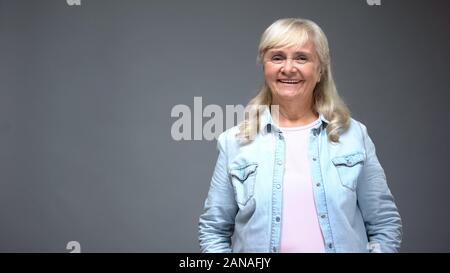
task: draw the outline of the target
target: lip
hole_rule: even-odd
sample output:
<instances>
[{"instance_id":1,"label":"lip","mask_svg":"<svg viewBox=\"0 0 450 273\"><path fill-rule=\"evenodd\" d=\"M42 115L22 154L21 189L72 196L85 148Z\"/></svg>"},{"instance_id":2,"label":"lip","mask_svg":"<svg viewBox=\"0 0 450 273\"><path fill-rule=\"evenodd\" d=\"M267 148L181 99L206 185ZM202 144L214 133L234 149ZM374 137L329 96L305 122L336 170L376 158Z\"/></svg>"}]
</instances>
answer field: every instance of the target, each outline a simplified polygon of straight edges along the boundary
<instances>
[{"instance_id":1,"label":"lip","mask_svg":"<svg viewBox=\"0 0 450 273\"><path fill-rule=\"evenodd\" d=\"M277 82L285 84L290 84L294 85L295 84L299 84L303 82L305 80L293 79L277 79Z\"/></svg>"}]
</instances>

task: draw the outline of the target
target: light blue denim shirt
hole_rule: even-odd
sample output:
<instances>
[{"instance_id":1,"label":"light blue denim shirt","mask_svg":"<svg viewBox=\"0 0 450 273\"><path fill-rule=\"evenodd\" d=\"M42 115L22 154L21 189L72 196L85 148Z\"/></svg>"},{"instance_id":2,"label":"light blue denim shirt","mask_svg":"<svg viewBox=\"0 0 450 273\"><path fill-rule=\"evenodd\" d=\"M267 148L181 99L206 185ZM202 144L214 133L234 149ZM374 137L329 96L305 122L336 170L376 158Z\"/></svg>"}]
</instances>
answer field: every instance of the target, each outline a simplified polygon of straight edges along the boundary
<instances>
[{"instance_id":1,"label":"light blue denim shirt","mask_svg":"<svg viewBox=\"0 0 450 273\"><path fill-rule=\"evenodd\" d=\"M320 125L310 131L308 156L311 168L311 175L318 219L323 236L326 252L397 252L400 247L402 232L401 219L386 181L385 173L377 158L374 144L370 138L364 125L353 119L348 130L340 135L339 143L328 142L326 131L327 120L320 114ZM285 141L282 133L273 122L269 111L265 109L260 119L261 131L250 144L241 145L235 136L238 131L237 126L229 129L219 136L217 145L219 153L209 190L199 222L199 239L201 252L279 252L282 217L282 198L285 152Z\"/></svg>"}]
</instances>

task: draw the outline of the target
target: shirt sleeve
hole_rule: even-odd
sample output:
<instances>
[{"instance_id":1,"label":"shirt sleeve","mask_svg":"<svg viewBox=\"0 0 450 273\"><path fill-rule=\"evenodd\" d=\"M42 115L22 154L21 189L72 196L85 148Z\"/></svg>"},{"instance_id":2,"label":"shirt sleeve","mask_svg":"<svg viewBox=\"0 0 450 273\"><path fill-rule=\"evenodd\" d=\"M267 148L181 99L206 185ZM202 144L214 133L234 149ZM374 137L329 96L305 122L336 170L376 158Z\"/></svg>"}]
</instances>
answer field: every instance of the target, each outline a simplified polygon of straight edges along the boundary
<instances>
[{"instance_id":1,"label":"shirt sleeve","mask_svg":"<svg viewBox=\"0 0 450 273\"><path fill-rule=\"evenodd\" d=\"M361 210L365 225L369 242L369 250L372 252L399 252L402 237L402 221L392 195L388 186L385 173L377 158L375 146L373 142L368 134L367 129L363 124L359 123L362 131L366 153L366 157L361 175L358 181L357 192L358 204Z\"/></svg>"},{"instance_id":2,"label":"shirt sleeve","mask_svg":"<svg viewBox=\"0 0 450 273\"><path fill-rule=\"evenodd\" d=\"M234 195L234 191L228 175L228 164L226 144L226 131L219 136L217 144L218 156L207 197L204 203L204 208L199 220L199 238L200 248L203 253L210 252L218 253L223 252L232 252L231 240L234 230L235 217L238 211L238 207Z\"/></svg>"}]
</instances>

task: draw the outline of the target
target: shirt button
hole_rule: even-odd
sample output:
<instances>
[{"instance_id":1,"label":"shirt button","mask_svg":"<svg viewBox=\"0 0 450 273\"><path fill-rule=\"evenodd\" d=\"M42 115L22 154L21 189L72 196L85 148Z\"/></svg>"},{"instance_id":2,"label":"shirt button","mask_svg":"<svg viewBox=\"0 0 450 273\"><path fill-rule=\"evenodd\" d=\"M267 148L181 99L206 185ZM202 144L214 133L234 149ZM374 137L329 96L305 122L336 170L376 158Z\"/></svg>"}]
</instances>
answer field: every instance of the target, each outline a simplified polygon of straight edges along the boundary
<instances>
[{"instance_id":1,"label":"shirt button","mask_svg":"<svg viewBox=\"0 0 450 273\"><path fill-rule=\"evenodd\" d=\"M278 189L282 188L281 187L280 184L277 184L276 187Z\"/></svg>"},{"instance_id":2,"label":"shirt button","mask_svg":"<svg viewBox=\"0 0 450 273\"><path fill-rule=\"evenodd\" d=\"M322 219L326 218L326 216L324 213L322 216L321 214L321 218L324 218Z\"/></svg>"},{"instance_id":3,"label":"shirt button","mask_svg":"<svg viewBox=\"0 0 450 273\"><path fill-rule=\"evenodd\" d=\"M313 157L313 161L316 161L318 159L315 157Z\"/></svg>"},{"instance_id":4,"label":"shirt button","mask_svg":"<svg viewBox=\"0 0 450 273\"><path fill-rule=\"evenodd\" d=\"M280 217L276 217L276 222L280 222Z\"/></svg>"},{"instance_id":5,"label":"shirt button","mask_svg":"<svg viewBox=\"0 0 450 273\"><path fill-rule=\"evenodd\" d=\"M277 251L276 247L273 247L272 250L272 252L276 252Z\"/></svg>"},{"instance_id":6,"label":"shirt button","mask_svg":"<svg viewBox=\"0 0 450 273\"><path fill-rule=\"evenodd\" d=\"M328 246L330 249L333 247L332 243L329 243Z\"/></svg>"},{"instance_id":7,"label":"shirt button","mask_svg":"<svg viewBox=\"0 0 450 273\"><path fill-rule=\"evenodd\" d=\"M318 183L316 185L317 187L321 187L319 186L322 184Z\"/></svg>"},{"instance_id":8,"label":"shirt button","mask_svg":"<svg viewBox=\"0 0 450 273\"><path fill-rule=\"evenodd\" d=\"M280 160L278 160L277 163L278 165L282 165L282 161Z\"/></svg>"},{"instance_id":9,"label":"shirt button","mask_svg":"<svg viewBox=\"0 0 450 273\"><path fill-rule=\"evenodd\" d=\"M283 140L281 139L283 139L283 135L281 134L279 134L279 139Z\"/></svg>"}]
</instances>

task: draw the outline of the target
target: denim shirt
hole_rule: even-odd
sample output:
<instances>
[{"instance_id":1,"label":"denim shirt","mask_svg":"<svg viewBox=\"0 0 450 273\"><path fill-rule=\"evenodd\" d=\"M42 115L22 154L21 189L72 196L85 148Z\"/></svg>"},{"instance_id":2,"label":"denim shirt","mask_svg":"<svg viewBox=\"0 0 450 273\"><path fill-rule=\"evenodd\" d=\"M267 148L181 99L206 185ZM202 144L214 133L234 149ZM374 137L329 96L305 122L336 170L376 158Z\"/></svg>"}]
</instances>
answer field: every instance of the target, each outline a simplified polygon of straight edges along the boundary
<instances>
[{"instance_id":1,"label":"denim shirt","mask_svg":"<svg viewBox=\"0 0 450 273\"><path fill-rule=\"evenodd\" d=\"M352 119L348 130L340 135L338 143L328 142L325 128L329 122L320 114L320 126L311 130L309 138L308 153L317 215L324 240L325 252L397 252L400 247L402 232L402 225L400 216L386 181L385 173L377 158L374 145L363 124ZM280 247L282 207L282 198L285 152L285 141L282 133L273 122L269 111L265 109L260 119L261 130L250 144L241 145L235 136L238 131L238 126L228 129L219 136L217 146L219 153L209 190L199 222L199 239L201 252L278 252Z\"/></svg>"}]
</instances>

